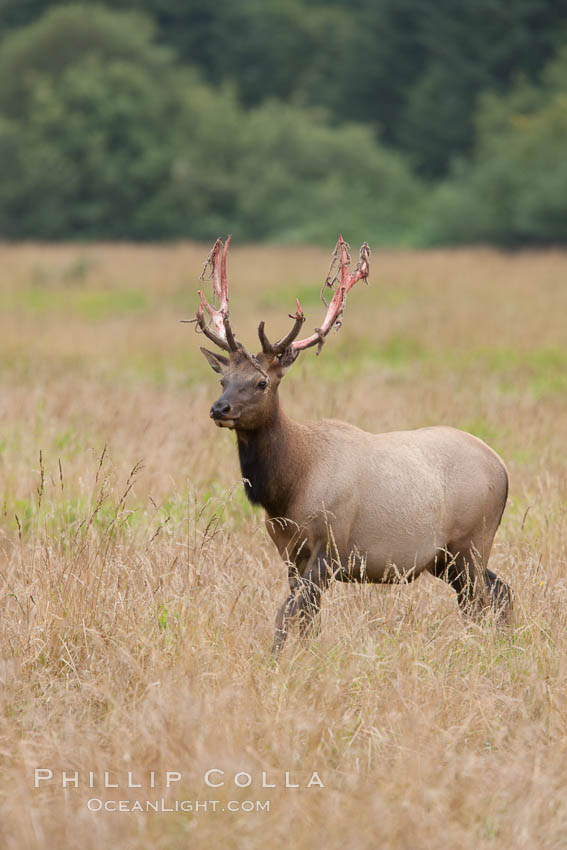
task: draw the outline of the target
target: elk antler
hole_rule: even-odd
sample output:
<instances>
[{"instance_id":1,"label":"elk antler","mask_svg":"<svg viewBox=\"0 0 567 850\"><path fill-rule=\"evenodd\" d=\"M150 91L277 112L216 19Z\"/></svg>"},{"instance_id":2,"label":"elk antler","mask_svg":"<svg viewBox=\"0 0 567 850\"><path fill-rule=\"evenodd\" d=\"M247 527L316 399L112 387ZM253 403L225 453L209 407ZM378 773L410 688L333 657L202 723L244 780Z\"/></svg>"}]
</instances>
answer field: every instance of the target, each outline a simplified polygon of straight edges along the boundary
<instances>
[{"instance_id":1,"label":"elk antler","mask_svg":"<svg viewBox=\"0 0 567 850\"><path fill-rule=\"evenodd\" d=\"M289 348L292 363L301 351L317 344L319 354L329 332L335 324L340 329L348 291L361 279L367 280L369 272L370 249L366 241L361 247L359 260L353 274L348 271L351 261L349 244L340 236L333 252L329 272L322 288L322 292L327 286L331 289L338 284L322 324L312 335L301 340L295 340L305 319L299 300L296 299L297 312L289 317L296 321L288 335L274 344L270 344L264 332L264 321L259 325L258 332L264 354L280 355ZM322 294L322 300L326 304Z\"/></svg>"},{"instance_id":2,"label":"elk antler","mask_svg":"<svg viewBox=\"0 0 567 850\"><path fill-rule=\"evenodd\" d=\"M227 255L232 236L229 235L224 244L219 236L205 261L200 278L204 280L208 269L212 269L213 289L213 305L218 304L218 309L210 305L202 289L198 291L201 301L196 313L196 319L183 321L196 322L201 331L213 342L222 349L229 352L238 352L248 359L263 375L268 376L255 356L251 355L242 344L235 337L230 324L228 308L229 298L226 265ZM208 312L212 324L207 324L204 311Z\"/></svg>"},{"instance_id":3,"label":"elk antler","mask_svg":"<svg viewBox=\"0 0 567 850\"><path fill-rule=\"evenodd\" d=\"M232 238L229 234L224 245L220 237L216 241L204 264L200 280L204 280L208 269L212 269L213 287L213 305L218 304L218 310L209 304L203 290L198 291L201 301L196 313L196 321L201 330L208 338L225 351L237 351L242 348L235 338L229 322L228 305L229 301L226 262L229 245ZM205 309L211 318L211 325L207 325L204 314Z\"/></svg>"}]
</instances>

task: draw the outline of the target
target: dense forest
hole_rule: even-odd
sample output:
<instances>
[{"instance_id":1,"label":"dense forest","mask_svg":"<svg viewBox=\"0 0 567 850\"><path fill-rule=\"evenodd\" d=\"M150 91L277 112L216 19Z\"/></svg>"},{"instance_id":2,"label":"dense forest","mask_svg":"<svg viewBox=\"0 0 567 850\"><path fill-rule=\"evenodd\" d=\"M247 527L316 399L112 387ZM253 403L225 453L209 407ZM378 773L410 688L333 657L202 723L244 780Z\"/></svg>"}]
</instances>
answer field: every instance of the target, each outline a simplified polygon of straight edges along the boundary
<instances>
[{"instance_id":1,"label":"dense forest","mask_svg":"<svg viewBox=\"0 0 567 850\"><path fill-rule=\"evenodd\" d=\"M488 242L509 246L567 242L567 0L310 0L115 0L110 4L58 3L53 0L0 0L0 234L5 238L210 238L230 229L239 239L332 242L338 229L377 244L450 244Z\"/></svg>"}]
</instances>

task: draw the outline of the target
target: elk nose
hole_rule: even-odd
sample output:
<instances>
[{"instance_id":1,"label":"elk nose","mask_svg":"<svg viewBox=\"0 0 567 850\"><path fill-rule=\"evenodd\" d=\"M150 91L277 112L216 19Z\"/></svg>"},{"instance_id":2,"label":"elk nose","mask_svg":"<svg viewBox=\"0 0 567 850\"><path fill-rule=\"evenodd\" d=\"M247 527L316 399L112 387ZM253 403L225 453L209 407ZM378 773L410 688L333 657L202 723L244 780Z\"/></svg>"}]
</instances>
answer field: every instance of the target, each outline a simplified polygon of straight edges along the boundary
<instances>
[{"instance_id":1,"label":"elk nose","mask_svg":"<svg viewBox=\"0 0 567 850\"><path fill-rule=\"evenodd\" d=\"M219 399L211 406L210 413L210 418L215 418L225 416L230 412L231 408L230 404L223 399Z\"/></svg>"}]
</instances>

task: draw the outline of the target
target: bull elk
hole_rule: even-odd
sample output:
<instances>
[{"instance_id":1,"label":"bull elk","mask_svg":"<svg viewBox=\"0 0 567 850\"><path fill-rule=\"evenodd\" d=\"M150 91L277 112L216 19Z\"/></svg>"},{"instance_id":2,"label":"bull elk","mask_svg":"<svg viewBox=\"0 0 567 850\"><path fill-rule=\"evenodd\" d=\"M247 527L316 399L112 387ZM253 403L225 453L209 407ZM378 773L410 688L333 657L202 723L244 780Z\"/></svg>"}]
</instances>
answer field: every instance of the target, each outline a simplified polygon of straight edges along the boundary
<instances>
[{"instance_id":1,"label":"bull elk","mask_svg":"<svg viewBox=\"0 0 567 850\"><path fill-rule=\"evenodd\" d=\"M298 620L303 633L319 610L322 594L331 580L385 583L411 581L426 571L451 583L462 611L474 615L489 607L506 617L512 605L509 587L486 567L490 550L506 504L509 481L504 463L490 447L471 434L446 426L373 434L341 421L295 422L282 411L278 394L280 382L302 351L316 345L319 353L332 326L341 327L347 294L357 282L368 278L370 253L367 243L363 244L355 271L350 272L349 246L339 235L326 285L336 288L321 326L304 339L297 339L305 319L299 300L290 333L271 344L262 321L258 328L261 351L253 356L236 338L230 324L226 262L231 236L224 243L218 238L205 264L202 277L211 269L214 297L211 306L202 291L195 321L198 328L225 353L200 348L213 370L221 375L222 393L209 412L216 426L235 430L244 488L250 501L265 508L267 530L288 568L290 594L277 614L274 652L281 650L291 621Z\"/></svg>"}]
</instances>

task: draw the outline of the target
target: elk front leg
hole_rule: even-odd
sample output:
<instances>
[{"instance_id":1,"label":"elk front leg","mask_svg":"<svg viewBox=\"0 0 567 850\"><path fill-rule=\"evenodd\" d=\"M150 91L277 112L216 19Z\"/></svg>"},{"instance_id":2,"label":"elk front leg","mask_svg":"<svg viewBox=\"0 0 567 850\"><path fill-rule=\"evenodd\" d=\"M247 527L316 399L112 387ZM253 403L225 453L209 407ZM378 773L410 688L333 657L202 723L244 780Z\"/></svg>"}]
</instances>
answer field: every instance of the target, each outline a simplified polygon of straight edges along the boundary
<instances>
[{"instance_id":1,"label":"elk front leg","mask_svg":"<svg viewBox=\"0 0 567 850\"><path fill-rule=\"evenodd\" d=\"M281 651L286 639L290 621L298 621L301 635L305 634L312 624L314 617L319 613L322 594L329 581L329 573L328 566L322 555L318 555L314 560L312 558L302 574L298 578L296 567L290 569L290 583L292 591L278 613L276 620L276 631L272 651L276 656Z\"/></svg>"}]
</instances>

